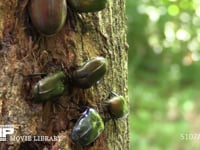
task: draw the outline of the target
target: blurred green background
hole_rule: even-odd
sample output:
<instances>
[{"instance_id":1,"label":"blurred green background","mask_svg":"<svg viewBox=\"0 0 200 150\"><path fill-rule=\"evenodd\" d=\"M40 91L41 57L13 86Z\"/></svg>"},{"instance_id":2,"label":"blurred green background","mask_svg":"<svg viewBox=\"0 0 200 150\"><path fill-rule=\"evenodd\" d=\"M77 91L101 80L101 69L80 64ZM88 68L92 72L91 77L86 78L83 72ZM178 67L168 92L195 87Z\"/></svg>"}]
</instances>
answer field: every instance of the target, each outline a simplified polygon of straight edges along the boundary
<instances>
[{"instance_id":1,"label":"blurred green background","mask_svg":"<svg viewBox=\"0 0 200 150\"><path fill-rule=\"evenodd\" d=\"M200 36L200 0L127 0L127 13L129 53L129 94L131 113L130 112L131 146L131 150L200 150L200 103L199 99L200 95Z\"/></svg>"}]
</instances>

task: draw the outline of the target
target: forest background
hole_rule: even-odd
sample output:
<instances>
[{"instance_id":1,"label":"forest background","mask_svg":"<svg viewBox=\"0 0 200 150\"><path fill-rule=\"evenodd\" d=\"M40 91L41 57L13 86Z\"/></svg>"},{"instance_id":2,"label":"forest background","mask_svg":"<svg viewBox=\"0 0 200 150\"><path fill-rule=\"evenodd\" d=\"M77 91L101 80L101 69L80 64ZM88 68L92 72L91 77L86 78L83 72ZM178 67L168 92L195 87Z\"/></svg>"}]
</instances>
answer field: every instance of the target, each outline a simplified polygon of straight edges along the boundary
<instances>
[{"instance_id":1,"label":"forest background","mask_svg":"<svg viewBox=\"0 0 200 150\"><path fill-rule=\"evenodd\" d=\"M186 150L191 149L195 150L200 149L200 103L199 99L200 95L200 36L200 0L127 0L127 13L129 53L129 87L130 111L131 149L140 150Z\"/></svg>"}]
</instances>

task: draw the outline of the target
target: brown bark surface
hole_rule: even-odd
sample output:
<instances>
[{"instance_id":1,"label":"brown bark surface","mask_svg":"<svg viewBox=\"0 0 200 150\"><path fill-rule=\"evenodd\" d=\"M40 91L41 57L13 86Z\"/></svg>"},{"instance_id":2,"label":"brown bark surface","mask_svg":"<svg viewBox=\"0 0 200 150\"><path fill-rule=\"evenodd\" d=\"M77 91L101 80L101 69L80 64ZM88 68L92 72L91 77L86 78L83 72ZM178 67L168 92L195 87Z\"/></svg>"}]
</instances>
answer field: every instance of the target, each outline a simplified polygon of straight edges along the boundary
<instances>
[{"instance_id":1,"label":"brown bark surface","mask_svg":"<svg viewBox=\"0 0 200 150\"><path fill-rule=\"evenodd\" d=\"M72 120L80 115L77 109L73 109L78 106L89 106L94 108L99 111L103 118L108 118L109 114L105 110L103 105L112 90L113 91L127 98L127 58L125 4L125 0L109 0L107 8L100 12L96 13L88 13L80 14L72 12L69 7L66 22L62 30L54 36L50 37L44 37L37 33L32 25L27 12L27 8L28 0L5 0L0 2L0 116L0 125L11 124L15 125L15 136L22 135L62 135L63 139L57 143L33 142L25 143L23 147L32 147L42 149L58 149L58 147L62 150L74 149L107 150L129 150L129 140L128 119L122 119L116 120L116 129L112 120L105 121L105 129L102 135L91 145L84 148L80 148L71 141L70 137L74 122ZM68 91L61 97L52 101L36 104L30 101L30 90L33 84L38 81L38 78L30 79L24 75L39 73L48 73L63 70L69 75L71 70L87 60L97 56L102 56L107 58L109 65L108 70L104 78L97 84L91 88L86 90L70 87ZM1 143L1 149L17 149L22 148L22 142L7 142Z\"/></svg>"}]
</instances>

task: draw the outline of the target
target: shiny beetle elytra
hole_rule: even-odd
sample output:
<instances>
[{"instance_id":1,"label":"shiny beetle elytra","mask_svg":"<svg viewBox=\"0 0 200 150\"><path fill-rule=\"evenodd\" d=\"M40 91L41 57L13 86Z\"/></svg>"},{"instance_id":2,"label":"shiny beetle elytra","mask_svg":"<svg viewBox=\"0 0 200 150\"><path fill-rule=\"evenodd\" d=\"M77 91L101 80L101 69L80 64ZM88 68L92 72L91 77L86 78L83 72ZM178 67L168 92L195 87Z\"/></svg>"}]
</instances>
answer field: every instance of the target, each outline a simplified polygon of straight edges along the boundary
<instances>
[{"instance_id":1,"label":"shiny beetle elytra","mask_svg":"<svg viewBox=\"0 0 200 150\"><path fill-rule=\"evenodd\" d=\"M89 88L95 83L97 82L103 77L107 70L107 60L105 58L101 57L97 57L95 58L90 60L82 66L76 70L72 73L72 84L76 86L84 89Z\"/></svg>"},{"instance_id":2,"label":"shiny beetle elytra","mask_svg":"<svg viewBox=\"0 0 200 150\"><path fill-rule=\"evenodd\" d=\"M70 6L74 11L81 12L94 12L99 11L105 8L107 3L107 0L68 0Z\"/></svg>"},{"instance_id":3,"label":"shiny beetle elytra","mask_svg":"<svg viewBox=\"0 0 200 150\"><path fill-rule=\"evenodd\" d=\"M66 77L64 72L60 71L59 72L53 73L51 73L44 78L38 81L33 88L32 93L32 99L36 102L43 102L62 95L65 89L65 83Z\"/></svg>"},{"instance_id":4,"label":"shiny beetle elytra","mask_svg":"<svg viewBox=\"0 0 200 150\"><path fill-rule=\"evenodd\" d=\"M78 120L75 125L72 131L72 135L71 136L73 141L78 144L84 146L86 146L90 144L96 140L102 132L104 129L104 124L102 119L98 112L92 108L87 108L82 115Z\"/></svg>"},{"instance_id":5,"label":"shiny beetle elytra","mask_svg":"<svg viewBox=\"0 0 200 150\"><path fill-rule=\"evenodd\" d=\"M112 117L115 118L120 118L126 116L128 113L128 106L126 101L124 97L122 96L117 96L117 95L113 97L107 101L108 110Z\"/></svg>"},{"instance_id":6,"label":"shiny beetle elytra","mask_svg":"<svg viewBox=\"0 0 200 150\"><path fill-rule=\"evenodd\" d=\"M67 7L66 0L30 0L29 3L29 9L28 7L30 17L33 24L38 31L42 34L47 36L52 35L58 32L63 26L65 22L67 13Z\"/></svg>"}]
</instances>

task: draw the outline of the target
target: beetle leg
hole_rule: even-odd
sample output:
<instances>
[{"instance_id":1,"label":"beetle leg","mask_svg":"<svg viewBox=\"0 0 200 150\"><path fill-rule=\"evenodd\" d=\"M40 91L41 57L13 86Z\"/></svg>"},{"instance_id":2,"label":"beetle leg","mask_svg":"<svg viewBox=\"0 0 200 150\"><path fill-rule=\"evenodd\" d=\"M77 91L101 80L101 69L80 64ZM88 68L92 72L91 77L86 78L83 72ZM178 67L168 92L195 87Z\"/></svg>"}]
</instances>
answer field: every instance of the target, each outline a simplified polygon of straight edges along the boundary
<instances>
[{"instance_id":1,"label":"beetle leg","mask_svg":"<svg viewBox=\"0 0 200 150\"><path fill-rule=\"evenodd\" d=\"M68 120L72 122L75 123L76 123L78 119L73 118L73 119Z\"/></svg>"},{"instance_id":2,"label":"beetle leg","mask_svg":"<svg viewBox=\"0 0 200 150\"><path fill-rule=\"evenodd\" d=\"M46 73L34 73L36 74L31 74L25 75L21 74L25 77L32 78L38 77L39 76L43 78L44 77L48 74Z\"/></svg>"},{"instance_id":3,"label":"beetle leg","mask_svg":"<svg viewBox=\"0 0 200 150\"><path fill-rule=\"evenodd\" d=\"M77 17L75 16L77 16L75 12L68 6L67 5L68 9L67 7L68 13L67 14L67 18L71 18L67 20L69 20L69 24L76 32L75 26L77 23Z\"/></svg>"},{"instance_id":4,"label":"beetle leg","mask_svg":"<svg viewBox=\"0 0 200 150\"><path fill-rule=\"evenodd\" d=\"M116 121L114 118L114 117L111 116L112 122L113 120L114 130L114 134L117 130L117 126Z\"/></svg>"}]
</instances>

